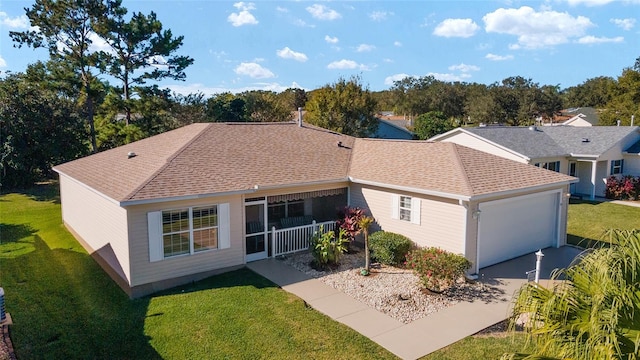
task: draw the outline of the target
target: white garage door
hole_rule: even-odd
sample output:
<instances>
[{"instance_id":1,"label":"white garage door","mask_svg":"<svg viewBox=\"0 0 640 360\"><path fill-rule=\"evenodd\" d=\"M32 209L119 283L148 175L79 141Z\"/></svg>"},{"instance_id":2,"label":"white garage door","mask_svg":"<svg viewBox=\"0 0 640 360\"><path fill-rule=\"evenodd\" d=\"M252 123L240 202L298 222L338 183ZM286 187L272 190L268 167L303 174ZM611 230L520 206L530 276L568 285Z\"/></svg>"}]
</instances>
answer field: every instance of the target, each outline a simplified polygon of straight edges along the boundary
<instances>
[{"instance_id":1,"label":"white garage door","mask_svg":"<svg viewBox=\"0 0 640 360\"><path fill-rule=\"evenodd\" d=\"M547 193L536 194L489 202L479 204L480 213L478 235L478 263L480 268L491 265L551 246L555 245L557 240L558 208L559 192Z\"/></svg>"}]
</instances>

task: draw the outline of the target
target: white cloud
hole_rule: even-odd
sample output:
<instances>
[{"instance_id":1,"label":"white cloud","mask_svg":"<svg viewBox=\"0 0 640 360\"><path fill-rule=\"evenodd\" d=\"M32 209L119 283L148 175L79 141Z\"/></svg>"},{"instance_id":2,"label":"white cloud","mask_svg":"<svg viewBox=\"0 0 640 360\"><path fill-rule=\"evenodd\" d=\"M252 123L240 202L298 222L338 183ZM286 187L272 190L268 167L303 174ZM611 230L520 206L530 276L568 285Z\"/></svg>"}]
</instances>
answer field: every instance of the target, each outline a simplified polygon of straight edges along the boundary
<instances>
[{"instance_id":1,"label":"white cloud","mask_svg":"<svg viewBox=\"0 0 640 360\"><path fill-rule=\"evenodd\" d=\"M335 44L339 42L339 39L336 37L331 37L328 35L326 35L325 38L324 38L327 43Z\"/></svg>"},{"instance_id":2,"label":"white cloud","mask_svg":"<svg viewBox=\"0 0 640 360\"><path fill-rule=\"evenodd\" d=\"M263 67L257 63L245 63L243 62L234 69L235 73L239 75L243 75L248 76L252 78L259 79L276 77L269 69Z\"/></svg>"},{"instance_id":3,"label":"white cloud","mask_svg":"<svg viewBox=\"0 0 640 360\"><path fill-rule=\"evenodd\" d=\"M304 20L300 19L296 19L292 21L295 26L304 27L315 28L315 25L306 23Z\"/></svg>"},{"instance_id":4,"label":"white cloud","mask_svg":"<svg viewBox=\"0 0 640 360\"><path fill-rule=\"evenodd\" d=\"M530 7L524 6L517 9L507 9L501 8L483 17L486 32L513 35L518 36L518 43L509 45L511 49L538 49L568 43L571 38L578 38L583 36L588 28L595 25L587 18L582 16L574 17L565 12L547 11L537 11Z\"/></svg>"},{"instance_id":5,"label":"white cloud","mask_svg":"<svg viewBox=\"0 0 640 360\"><path fill-rule=\"evenodd\" d=\"M235 27L246 25L254 25L258 24L258 22L253 14L250 13L251 10L255 10L254 3L237 2L233 6L240 10L238 13L232 13L228 16L227 20Z\"/></svg>"},{"instance_id":6,"label":"white cloud","mask_svg":"<svg viewBox=\"0 0 640 360\"><path fill-rule=\"evenodd\" d=\"M315 18L321 20L329 20L329 21L338 19L342 17L339 13L332 9L323 5L317 4L313 4L305 9Z\"/></svg>"},{"instance_id":7,"label":"white cloud","mask_svg":"<svg viewBox=\"0 0 640 360\"><path fill-rule=\"evenodd\" d=\"M278 56L284 59L290 59L295 60L301 62L305 62L309 59L308 58L305 54L300 52L296 52L287 47L284 48L280 50L277 50L277 56Z\"/></svg>"},{"instance_id":8,"label":"white cloud","mask_svg":"<svg viewBox=\"0 0 640 360\"><path fill-rule=\"evenodd\" d=\"M277 6L276 9L276 11L283 13L288 13L289 11L288 9L283 7Z\"/></svg>"},{"instance_id":9,"label":"white cloud","mask_svg":"<svg viewBox=\"0 0 640 360\"><path fill-rule=\"evenodd\" d=\"M9 17L7 13L0 11L0 25L6 26L7 28L14 29L24 29L29 28L29 19L25 15L21 15L13 18Z\"/></svg>"},{"instance_id":10,"label":"white cloud","mask_svg":"<svg viewBox=\"0 0 640 360\"><path fill-rule=\"evenodd\" d=\"M334 70L336 69L340 70L357 69L364 71L370 71L371 67L363 64L359 64L356 62L352 60L343 59L341 60L332 62L326 66L328 67L326 68Z\"/></svg>"},{"instance_id":11,"label":"white cloud","mask_svg":"<svg viewBox=\"0 0 640 360\"><path fill-rule=\"evenodd\" d=\"M454 74L446 73L428 73L427 76L433 76L435 79L446 82L456 82L463 81L471 77L471 75L464 73L458 75Z\"/></svg>"},{"instance_id":12,"label":"white cloud","mask_svg":"<svg viewBox=\"0 0 640 360\"><path fill-rule=\"evenodd\" d=\"M360 44L356 49L357 52L368 52L374 50L376 47L374 45L366 44Z\"/></svg>"},{"instance_id":13,"label":"white cloud","mask_svg":"<svg viewBox=\"0 0 640 360\"><path fill-rule=\"evenodd\" d=\"M616 1L614 0L567 0L567 4L574 6L583 4L587 6L598 6L605 5L611 2Z\"/></svg>"},{"instance_id":14,"label":"white cloud","mask_svg":"<svg viewBox=\"0 0 640 360\"><path fill-rule=\"evenodd\" d=\"M632 29L635 25L636 21L636 19L631 18L627 18L625 19L610 19L610 23L611 22L624 30L628 31Z\"/></svg>"},{"instance_id":15,"label":"white cloud","mask_svg":"<svg viewBox=\"0 0 640 360\"><path fill-rule=\"evenodd\" d=\"M394 46L398 47L402 47L402 43L399 41L394 41Z\"/></svg>"},{"instance_id":16,"label":"white cloud","mask_svg":"<svg viewBox=\"0 0 640 360\"><path fill-rule=\"evenodd\" d=\"M489 53L484 57L492 61L502 61L511 60L514 58L513 55L507 55L505 56Z\"/></svg>"},{"instance_id":17,"label":"white cloud","mask_svg":"<svg viewBox=\"0 0 640 360\"><path fill-rule=\"evenodd\" d=\"M410 76L410 75L402 73L398 74L396 74L386 77L384 81L384 84L388 86L392 86L393 85L395 81L399 81L405 78Z\"/></svg>"},{"instance_id":18,"label":"white cloud","mask_svg":"<svg viewBox=\"0 0 640 360\"><path fill-rule=\"evenodd\" d=\"M369 18L374 21L383 21L387 19L388 17L394 15L394 13L393 12L379 11L375 11L369 14Z\"/></svg>"},{"instance_id":19,"label":"white cloud","mask_svg":"<svg viewBox=\"0 0 640 360\"><path fill-rule=\"evenodd\" d=\"M477 66L473 65L469 65L462 63L461 64L449 66L448 69L452 71L459 71L464 73L474 71L478 71L481 69Z\"/></svg>"},{"instance_id":20,"label":"white cloud","mask_svg":"<svg viewBox=\"0 0 640 360\"><path fill-rule=\"evenodd\" d=\"M393 59L385 58L384 57L383 62L388 63L394 63L394 60Z\"/></svg>"},{"instance_id":21,"label":"white cloud","mask_svg":"<svg viewBox=\"0 0 640 360\"><path fill-rule=\"evenodd\" d=\"M473 36L480 27L471 19L446 19L436 26L433 32L433 34L437 36L448 37L460 37L467 38Z\"/></svg>"},{"instance_id":22,"label":"white cloud","mask_svg":"<svg viewBox=\"0 0 640 360\"><path fill-rule=\"evenodd\" d=\"M624 38L620 36L620 37L611 38L603 37L587 36L585 36L579 39L578 39L577 43L582 44L591 44L612 43L620 43L624 41Z\"/></svg>"},{"instance_id":23,"label":"white cloud","mask_svg":"<svg viewBox=\"0 0 640 360\"><path fill-rule=\"evenodd\" d=\"M0 56L0 68L3 68L7 66L7 64L5 60Z\"/></svg>"}]
</instances>

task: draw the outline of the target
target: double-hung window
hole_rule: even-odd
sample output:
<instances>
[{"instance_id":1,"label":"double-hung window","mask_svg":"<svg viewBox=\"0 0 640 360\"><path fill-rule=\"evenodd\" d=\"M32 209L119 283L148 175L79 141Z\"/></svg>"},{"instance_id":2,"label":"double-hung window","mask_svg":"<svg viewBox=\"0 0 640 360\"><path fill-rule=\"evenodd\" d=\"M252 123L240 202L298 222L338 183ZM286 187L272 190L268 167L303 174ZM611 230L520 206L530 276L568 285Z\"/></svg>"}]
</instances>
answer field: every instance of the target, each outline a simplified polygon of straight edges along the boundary
<instances>
[{"instance_id":1,"label":"double-hung window","mask_svg":"<svg viewBox=\"0 0 640 360\"><path fill-rule=\"evenodd\" d=\"M420 224L421 212L421 203L420 199L415 197L403 195L392 195L392 218L400 220L409 222L415 224Z\"/></svg>"},{"instance_id":2,"label":"double-hung window","mask_svg":"<svg viewBox=\"0 0 640 360\"><path fill-rule=\"evenodd\" d=\"M610 175L622 174L623 172L623 168L624 160L620 159L618 160L612 160L611 163Z\"/></svg>"},{"instance_id":3,"label":"double-hung window","mask_svg":"<svg viewBox=\"0 0 640 360\"><path fill-rule=\"evenodd\" d=\"M203 251L229 247L229 203L216 205L193 207L152 212L148 213L150 261L155 261L180 255L195 254Z\"/></svg>"}]
</instances>

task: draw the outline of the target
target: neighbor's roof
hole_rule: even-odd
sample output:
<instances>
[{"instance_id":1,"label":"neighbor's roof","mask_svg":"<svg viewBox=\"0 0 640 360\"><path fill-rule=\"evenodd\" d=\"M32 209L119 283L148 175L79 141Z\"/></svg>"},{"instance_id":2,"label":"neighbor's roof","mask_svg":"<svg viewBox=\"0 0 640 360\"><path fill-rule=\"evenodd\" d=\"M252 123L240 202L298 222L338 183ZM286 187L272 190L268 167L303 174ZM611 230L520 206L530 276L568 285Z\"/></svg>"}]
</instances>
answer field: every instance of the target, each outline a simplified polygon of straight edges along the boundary
<instances>
[{"instance_id":1,"label":"neighbor's roof","mask_svg":"<svg viewBox=\"0 0 640 360\"><path fill-rule=\"evenodd\" d=\"M195 124L57 166L53 170L71 177L120 202L239 191L262 187L346 179L351 149L355 138L306 125L301 129L294 123L212 123L208 124ZM129 159L126 154L132 150L137 155ZM340 140L344 147L336 146Z\"/></svg>"},{"instance_id":2,"label":"neighbor's roof","mask_svg":"<svg viewBox=\"0 0 640 360\"><path fill-rule=\"evenodd\" d=\"M400 140L357 139L353 152L349 175L353 182L375 183L428 191L433 193L454 194L469 197L522 189L558 183L567 183L575 179L566 175L510 160L453 143L443 142Z\"/></svg>"},{"instance_id":3,"label":"neighbor's roof","mask_svg":"<svg viewBox=\"0 0 640 360\"><path fill-rule=\"evenodd\" d=\"M72 178L119 202L132 202L233 192L251 192L258 188L283 187L305 184L353 180L413 189L427 193L467 197L553 184L570 182L573 178L454 144L403 140L358 139L308 125L301 127L294 123L212 123L191 125L57 166L53 170ZM136 156L128 159L128 152L134 152Z\"/></svg>"},{"instance_id":4,"label":"neighbor's roof","mask_svg":"<svg viewBox=\"0 0 640 360\"><path fill-rule=\"evenodd\" d=\"M639 141L632 145L623 152L625 152L631 154L636 154L640 155L640 139Z\"/></svg>"},{"instance_id":5,"label":"neighbor's roof","mask_svg":"<svg viewBox=\"0 0 640 360\"><path fill-rule=\"evenodd\" d=\"M539 158L578 155L584 155L599 156L607 151L628 135L639 131L637 126L631 127L604 126L582 127L561 126L547 127L524 127L490 126L486 127L469 128L464 130L486 139L492 142L512 150L529 158Z\"/></svg>"}]
</instances>

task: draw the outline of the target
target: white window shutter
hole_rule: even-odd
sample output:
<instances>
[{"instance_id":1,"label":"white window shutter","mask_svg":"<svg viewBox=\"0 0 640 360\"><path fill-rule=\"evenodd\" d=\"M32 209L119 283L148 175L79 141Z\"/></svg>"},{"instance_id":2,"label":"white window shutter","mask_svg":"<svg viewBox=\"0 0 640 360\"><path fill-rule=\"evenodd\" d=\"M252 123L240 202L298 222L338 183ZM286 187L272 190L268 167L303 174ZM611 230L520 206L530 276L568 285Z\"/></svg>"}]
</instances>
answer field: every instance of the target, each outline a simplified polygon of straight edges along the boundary
<instances>
[{"instance_id":1,"label":"white window shutter","mask_svg":"<svg viewBox=\"0 0 640 360\"><path fill-rule=\"evenodd\" d=\"M230 248L230 208L229 203L218 204L218 244L220 249Z\"/></svg>"},{"instance_id":2,"label":"white window shutter","mask_svg":"<svg viewBox=\"0 0 640 360\"><path fill-rule=\"evenodd\" d=\"M151 263L156 261L163 260L164 256L163 250L162 227L162 213L163 212L159 211L147 213L148 221L148 229L149 251L149 259Z\"/></svg>"},{"instance_id":3,"label":"white window shutter","mask_svg":"<svg viewBox=\"0 0 640 360\"><path fill-rule=\"evenodd\" d=\"M391 215L392 219L399 219L399 195L393 194L392 195L392 206L391 204L392 210Z\"/></svg>"},{"instance_id":4,"label":"white window shutter","mask_svg":"<svg viewBox=\"0 0 640 360\"><path fill-rule=\"evenodd\" d=\"M421 219L421 199L414 197L412 197L411 202L411 223L415 224L420 225Z\"/></svg>"}]
</instances>

